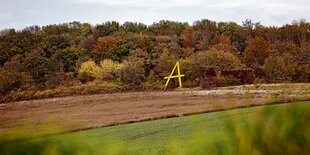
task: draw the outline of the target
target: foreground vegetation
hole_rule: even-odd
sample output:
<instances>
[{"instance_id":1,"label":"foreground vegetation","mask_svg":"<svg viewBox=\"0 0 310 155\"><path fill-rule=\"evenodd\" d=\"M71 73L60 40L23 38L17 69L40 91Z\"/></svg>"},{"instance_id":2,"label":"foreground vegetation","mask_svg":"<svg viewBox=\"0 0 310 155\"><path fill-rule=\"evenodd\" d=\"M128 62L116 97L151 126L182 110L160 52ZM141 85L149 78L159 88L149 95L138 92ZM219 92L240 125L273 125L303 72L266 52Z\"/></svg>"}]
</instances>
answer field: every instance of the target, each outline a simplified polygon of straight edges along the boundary
<instances>
[{"instance_id":1,"label":"foreground vegetation","mask_svg":"<svg viewBox=\"0 0 310 155\"><path fill-rule=\"evenodd\" d=\"M194 22L191 26L187 23L168 21L161 21L148 26L141 23L126 22L122 24L115 22L107 22L93 26L87 23L74 22L40 27L32 26L19 31L11 29L1 31L0 36L0 99L5 98L5 102L10 101L28 99L27 96L64 96L77 94L82 90L82 94L88 94L106 92L113 92L121 90L148 90L161 89L163 85L163 77L168 75L176 61L180 61L182 74L185 74L184 81L184 87L198 87L209 88L221 86L257 83L294 82L309 82L310 27L310 23L303 20L279 27L266 27L258 23L247 20L241 25L231 22L216 22L204 19ZM99 89L93 86L101 82ZM83 84L93 81L91 84ZM169 86L174 87L173 83Z\"/></svg>"},{"instance_id":2,"label":"foreground vegetation","mask_svg":"<svg viewBox=\"0 0 310 155\"><path fill-rule=\"evenodd\" d=\"M110 127L56 135L41 138L37 133L33 132L34 138L24 132L17 132L10 134L2 135L0 142L0 153L3 154L233 154L292 154L307 154L310 150L310 127L308 121L310 118L310 101L305 101L286 104L282 104L256 107L217 112L174 118L152 121Z\"/></svg>"}]
</instances>

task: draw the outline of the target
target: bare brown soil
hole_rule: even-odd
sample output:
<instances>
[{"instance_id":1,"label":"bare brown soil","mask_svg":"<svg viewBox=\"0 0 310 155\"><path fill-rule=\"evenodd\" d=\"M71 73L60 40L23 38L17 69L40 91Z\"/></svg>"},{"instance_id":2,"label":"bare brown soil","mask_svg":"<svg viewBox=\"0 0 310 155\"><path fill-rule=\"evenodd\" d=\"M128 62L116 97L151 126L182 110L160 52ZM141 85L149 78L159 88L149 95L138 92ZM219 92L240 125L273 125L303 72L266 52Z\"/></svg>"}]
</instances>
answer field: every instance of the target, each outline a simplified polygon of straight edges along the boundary
<instances>
[{"instance_id":1,"label":"bare brown soil","mask_svg":"<svg viewBox=\"0 0 310 155\"><path fill-rule=\"evenodd\" d=\"M282 100L289 96L297 96L302 94L302 97L309 97L309 91L307 86L305 90L301 89L283 93L278 90L247 90L238 88L223 90L170 91L164 92L144 92L124 93L104 94L96 95L78 96L25 101L0 104L0 131L7 131L25 124L25 122L34 126L52 127L56 124L66 124L68 131L100 127L132 122L186 115L194 113L198 113L250 106L260 105L277 101Z\"/></svg>"}]
</instances>

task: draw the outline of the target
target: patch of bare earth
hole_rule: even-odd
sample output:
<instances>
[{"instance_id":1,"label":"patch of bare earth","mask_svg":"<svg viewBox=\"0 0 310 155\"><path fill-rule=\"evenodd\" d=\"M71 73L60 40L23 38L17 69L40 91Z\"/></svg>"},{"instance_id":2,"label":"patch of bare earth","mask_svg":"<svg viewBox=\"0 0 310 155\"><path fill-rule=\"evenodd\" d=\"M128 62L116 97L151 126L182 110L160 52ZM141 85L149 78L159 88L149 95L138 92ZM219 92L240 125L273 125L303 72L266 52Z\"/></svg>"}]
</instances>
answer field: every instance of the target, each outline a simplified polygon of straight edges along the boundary
<instances>
[{"instance_id":1,"label":"patch of bare earth","mask_svg":"<svg viewBox=\"0 0 310 155\"><path fill-rule=\"evenodd\" d=\"M68 131L93 128L140 121L178 116L187 115L197 113L207 112L249 106L260 105L277 101L282 101L288 98L296 98L309 99L310 95L309 84L305 84L307 87L298 87L288 90L274 89L260 89L255 86L239 87L234 87L229 89L207 90L196 90L156 92L145 92L123 93L93 95L46 99L26 101L8 103L4 104L0 104L0 131L7 131L16 127L29 123L35 126L51 127L57 124L66 124ZM264 84L263 88L268 87Z\"/></svg>"}]
</instances>

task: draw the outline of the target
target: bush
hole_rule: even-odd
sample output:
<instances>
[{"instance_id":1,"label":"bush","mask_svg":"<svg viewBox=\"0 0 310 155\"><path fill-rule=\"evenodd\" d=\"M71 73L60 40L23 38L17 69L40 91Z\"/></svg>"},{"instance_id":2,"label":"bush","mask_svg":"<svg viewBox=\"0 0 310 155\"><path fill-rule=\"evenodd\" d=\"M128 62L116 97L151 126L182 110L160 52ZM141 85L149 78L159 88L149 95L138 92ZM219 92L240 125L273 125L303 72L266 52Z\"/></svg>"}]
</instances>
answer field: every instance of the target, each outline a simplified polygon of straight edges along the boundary
<instances>
[{"instance_id":1,"label":"bush","mask_svg":"<svg viewBox=\"0 0 310 155\"><path fill-rule=\"evenodd\" d=\"M32 83L33 85L33 80L29 74L25 72L22 71L20 63L15 61L11 61L5 63L3 68L0 68L0 94L6 94L13 90L17 90L19 89L23 90L26 89L31 86Z\"/></svg>"},{"instance_id":2,"label":"bush","mask_svg":"<svg viewBox=\"0 0 310 155\"><path fill-rule=\"evenodd\" d=\"M78 72L78 77L82 83L85 83L89 81L93 81L100 73L100 67L93 61L86 61L88 62L84 62L81 66Z\"/></svg>"},{"instance_id":3,"label":"bush","mask_svg":"<svg viewBox=\"0 0 310 155\"><path fill-rule=\"evenodd\" d=\"M244 67L244 64L242 64L240 59L236 56L230 52L219 51L219 50L213 48L209 50L208 50L206 54L206 56L205 63L207 67L212 67L218 70L227 70L240 69Z\"/></svg>"},{"instance_id":4,"label":"bush","mask_svg":"<svg viewBox=\"0 0 310 155\"><path fill-rule=\"evenodd\" d=\"M214 78L210 77L202 79L201 84L200 82L200 87L204 89L211 89L211 88L216 86L216 84L214 80Z\"/></svg>"},{"instance_id":5,"label":"bush","mask_svg":"<svg viewBox=\"0 0 310 155\"><path fill-rule=\"evenodd\" d=\"M6 95L0 98L0 103L5 102L9 102L25 100L38 99L47 98L58 97L62 97L76 95L86 95L91 94L106 93L110 93L117 92L123 90L122 86L118 85L114 83L98 81L95 80L95 81L87 83L88 84L80 84L72 86L67 86L69 87L62 86L52 89L40 90L14 91L13 91Z\"/></svg>"},{"instance_id":6,"label":"bush","mask_svg":"<svg viewBox=\"0 0 310 155\"><path fill-rule=\"evenodd\" d=\"M117 62L115 62L109 59L106 59L102 61L101 60L99 68L100 66L99 72L96 78L102 80L114 80L120 77L120 71L124 66L124 65Z\"/></svg>"},{"instance_id":7,"label":"bush","mask_svg":"<svg viewBox=\"0 0 310 155\"><path fill-rule=\"evenodd\" d=\"M206 66L206 61L207 53L203 52L201 52L199 53L191 56L191 57L181 60L180 59L181 74L185 74L185 77L181 79L185 80L184 81L184 86L188 86L192 87L195 86L199 86L199 85L201 81L204 77L211 77L216 76L216 73L214 68Z\"/></svg>"},{"instance_id":8,"label":"bush","mask_svg":"<svg viewBox=\"0 0 310 155\"><path fill-rule=\"evenodd\" d=\"M79 82L74 75L74 73L73 72L69 72L65 74L65 80L63 85L66 86L71 86L79 84Z\"/></svg>"},{"instance_id":9,"label":"bush","mask_svg":"<svg viewBox=\"0 0 310 155\"><path fill-rule=\"evenodd\" d=\"M282 81L286 80L290 80L291 77L289 76L290 72L283 57L277 56L269 56L265 61L264 70L266 74L266 77L269 81L274 82Z\"/></svg>"},{"instance_id":10,"label":"bush","mask_svg":"<svg viewBox=\"0 0 310 155\"><path fill-rule=\"evenodd\" d=\"M15 83L10 77L9 72L3 69L0 69L0 94L4 94L7 93L13 89L14 89L15 85Z\"/></svg>"},{"instance_id":11,"label":"bush","mask_svg":"<svg viewBox=\"0 0 310 155\"><path fill-rule=\"evenodd\" d=\"M226 77L233 77L237 79L239 79L242 84L252 84L255 78L255 75L252 69L247 69L249 70L236 70L222 71L221 74Z\"/></svg>"},{"instance_id":12,"label":"bush","mask_svg":"<svg viewBox=\"0 0 310 155\"><path fill-rule=\"evenodd\" d=\"M223 76L218 76L214 78L213 78L215 86L220 87L231 86L236 85L240 85L241 83L242 82L238 79L232 76L225 77Z\"/></svg>"},{"instance_id":13,"label":"bush","mask_svg":"<svg viewBox=\"0 0 310 155\"><path fill-rule=\"evenodd\" d=\"M141 85L145 80L144 72L143 63L136 61L125 61L121 70L120 69L121 75L121 80L125 83L130 84Z\"/></svg>"},{"instance_id":14,"label":"bush","mask_svg":"<svg viewBox=\"0 0 310 155\"><path fill-rule=\"evenodd\" d=\"M150 90L163 90L164 88L164 82L144 82L142 86L142 90L147 90L145 91Z\"/></svg>"},{"instance_id":15,"label":"bush","mask_svg":"<svg viewBox=\"0 0 310 155\"><path fill-rule=\"evenodd\" d=\"M261 78L265 77L265 73L263 68L259 67L253 67L254 71L255 77Z\"/></svg>"},{"instance_id":16,"label":"bush","mask_svg":"<svg viewBox=\"0 0 310 155\"><path fill-rule=\"evenodd\" d=\"M197 66L195 66L195 63L193 59L191 58L187 58L179 61L180 64L181 74L183 74L186 76L182 78L182 80L193 83L197 78L196 74L199 74L197 73L198 71Z\"/></svg>"},{"instance_id":17,"label":"bush","mask_svg":"<svg viewBox=\"0 0 310 155\"><path fill-rule=\"evenodd\" d=\"M161 54L157 64L155 68L154 69L155 74L159 76L160 80L161 79L166 76L168 76L171 72L171 71L176 63L177 61L176 57L168 51L169 50L165 48Z\"/></svg>"},{"instance_id":18,"label":"bush","mask_svg":"<svg viewBox=\"0 0 310 155\"><path fill-rule=\"evenodd\" d=\"M225 76L219 75L215 77L207 77L201 80L200 85L200 87L205 89L209 89L213 87L222 87L238 85L242 84L240 80L241 79L238 79L232 76Z\"/></svg>"}]
</instances>

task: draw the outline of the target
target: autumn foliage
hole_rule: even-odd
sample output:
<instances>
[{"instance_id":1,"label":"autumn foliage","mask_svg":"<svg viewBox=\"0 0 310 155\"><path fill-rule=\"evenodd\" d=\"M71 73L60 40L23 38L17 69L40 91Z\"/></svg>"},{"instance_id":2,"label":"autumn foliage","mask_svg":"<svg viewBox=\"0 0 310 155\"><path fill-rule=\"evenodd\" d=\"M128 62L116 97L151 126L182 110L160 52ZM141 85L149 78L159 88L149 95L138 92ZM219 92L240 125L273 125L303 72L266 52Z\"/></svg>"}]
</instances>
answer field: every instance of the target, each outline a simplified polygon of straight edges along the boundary
<instances>
[{"instance_id":1,"label":"autumn foliage","mask_svg":"<svg viewBox=\"0 0 310 155\"><path fill-rule=\"evenodd\" d=\"M269 27L247 20L241 25L233 22L216 22L205 19L194 22L191 26L187 23L171 21L160 21L148 26L142 23L127 22L123 24L113 21L100 24L93 26L87 23L73 22L56 25L50 25L41 27L37 26L28 27L21 30L9 29L0 31L0 94L5 95L13 91L41 90L52 89L64 86L80 85L84 83L95 81L103 81L118 85L126 90L130 86L136 86L135 89L153 89L158 89L163 82L163 77L168 75L176 62L179 61L181 65L181 71L186 75L183 79L185 87L198 87L204 82L210 83L214 86L221 86L235 84L249 84L255 81L274 82L309 82L310 54L310 23L303 20L278 27ZM220 84L224 81L228 84Z\"/></svg>"}]
</instances>

